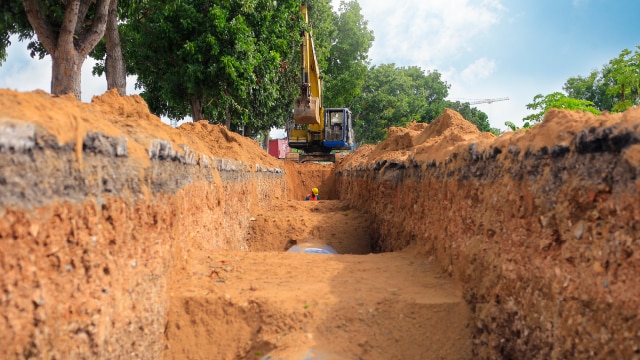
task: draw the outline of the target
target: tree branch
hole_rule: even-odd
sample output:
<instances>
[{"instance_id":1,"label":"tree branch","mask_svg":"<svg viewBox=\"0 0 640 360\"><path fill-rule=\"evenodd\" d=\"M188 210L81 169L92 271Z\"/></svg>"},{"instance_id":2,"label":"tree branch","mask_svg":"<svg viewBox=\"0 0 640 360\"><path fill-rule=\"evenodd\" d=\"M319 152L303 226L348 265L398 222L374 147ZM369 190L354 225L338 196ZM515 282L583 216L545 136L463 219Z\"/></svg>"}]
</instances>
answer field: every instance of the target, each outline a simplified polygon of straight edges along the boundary
<instances>
[{"instance_id":1,"label":"tree branch","mask_svg":"<svg viewBox=\"0 0 640 360\"><path fill-rule=\"evenodd\" d=\"M66 6L64 18L61 25L60 30L58 41L58 45L72 45L74 39L75 29L77 21L77 16L79 9L80 4L79 0L70 0L72 1L67 1Z\"/></svg>"},{"instance_id":2,"label":"tree branch","mask_svg":"<svg viewBox=\"0 0 640 360\"><path fill-rule=\"evenodd\" d=\"M95 12L91 26L89 30L81 36L79 41L78 50L81 54L86 56L96 45L101 40L105 33L108 14L109 6L111 0L96 0Z\"/></svg>"},{"instance_id":3,"label":"tree branch","mask_svg":"<svg viewBox=\"0 0 640 360\"><path fill-rule=\"evenodd\" d=\"M49 54L53 54L57 47L57 40L53 31L51 24L43 14L39 7L37 0L24 0L23 5L28 18L29 22L36 33L39 40Z\"/></svg>"},{"instance_id":4,"label":"tree branch","mask_svg":"<svg viewBox=\"0 0 640 360\"><path fill-rule=\"evenodd\" d=\"M75 30L75 34L79 34L82 32L82 28L84 25L84 20L92 2L94 2L91 0L82 0L80 4L76 22Z\"/></svg>"}]
</instances>

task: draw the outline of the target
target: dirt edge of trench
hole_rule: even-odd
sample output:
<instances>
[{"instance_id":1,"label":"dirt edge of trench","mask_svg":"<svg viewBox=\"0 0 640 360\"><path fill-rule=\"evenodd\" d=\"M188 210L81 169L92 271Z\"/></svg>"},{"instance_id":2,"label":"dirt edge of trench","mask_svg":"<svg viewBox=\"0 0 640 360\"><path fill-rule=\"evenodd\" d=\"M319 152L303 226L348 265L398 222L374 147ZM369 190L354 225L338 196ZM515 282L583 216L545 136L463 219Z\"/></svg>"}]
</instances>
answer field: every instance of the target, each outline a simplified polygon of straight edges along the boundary
<instances>
[{"instance_id":1,"label":"dirt edge of trench","mask_svg":"<svg viewBox=\"0 0 640 360\"><path fill-rule=\"evenodd\" d=\"M157 358L163 354L167 287L174 270L197 253L247 249L246 237L252 209L267 208L274 201L300 195L300 191L279 163L242 137L202 123L172 130L151 114L138 96L118 98L112 91L86 105L69 98L54 98L40 92L24 94L2 90L0 104L0 315L0 358ZM397 156L363 158L356 162L346 159L337 168L335 183L327 182L325 191L373 214L375 246L380 251L395 251L413 243L420 253L431 256L447 274L464 284L465 298L474 315L474 355L478 358L637 358L640 354L640 321L638 313L640 267L638 169L637 111L620 124L578 125L574 130L547 128L518 139L470 141L465 135L456 137L461 146L446 149L447 156L429 158L428 151L411 151L414 139L444 136L425 130L413 139L402 130L402 153ZM524 147L526 138L551 137L560 133L571 133L567 142L535 147Z\"/></svg>"}]
</instances>

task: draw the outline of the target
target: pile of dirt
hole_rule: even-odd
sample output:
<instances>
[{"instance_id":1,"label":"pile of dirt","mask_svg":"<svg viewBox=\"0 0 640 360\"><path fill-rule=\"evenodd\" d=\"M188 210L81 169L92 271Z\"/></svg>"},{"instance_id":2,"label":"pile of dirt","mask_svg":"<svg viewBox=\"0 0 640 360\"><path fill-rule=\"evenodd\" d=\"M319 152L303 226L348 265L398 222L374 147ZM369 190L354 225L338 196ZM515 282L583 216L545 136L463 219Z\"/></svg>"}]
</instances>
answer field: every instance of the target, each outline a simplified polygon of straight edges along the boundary
<instances>
[{"instance_id":1,"label":"pile of dirt","mask_svg":"<svg viewBox=\"0 0 640 360\"><path fill-rule=\"evenodd\" d=\"M231 132L222 126L209 124L205 121L184 124L179 128L175 129L162 122L160 118L150 112L144 100L138 95L120 96L116 90L111 90L102 95L93 97L91 103L81 103L73 95L53 96L42 91L23 93L0 88L0 120L22 121L37 124L55 136L60 144L75 142L80 157L82 142L88 132L96 132L113 137L128 137L128 153L145 165L149 165L149 151L152 141L160 139L170 142L177 153L185 152L179 145L188 145L189 150L211 157L232 159L250 164L259 164L277 168L278 162L261 148L256 141Z\"/></svg>"},{"instance_id":2,"label":"pile of dirt","mask_svg":"<svg viewBox=\"0 0 640 360\"><path fill-rule=\"evenodd\" d=\"M621 141L626 144L624 134L630 129L636 131L638 127L637 119L640 113L640 108L634 107L622 113L606 113L599 116L584 112L553 109L548 112L542 122L530 129L523 129L513 132L507 132L498 137L490 133L482 132L455 111L448 109L430 124L412 124L404 128L390 127L386 140L375 146L366 145L340 163L340 168L350 168L384 160L405 161L410 159L420 162L432 160L439 162L445 160L454 153L466 152L471 144L475 144L478 152L489 151L493 148L514 152L521 156L528 152L549 151L575 146L580 134L584 137L589 137L597 129L606 129L610 143L602 146L616 147L611 141ZM625 159L636 165L640 163L640 150L632 147L624 152Z\"/></svg>"},{"instance_id":3,"label":"pile of dirt","mask_svg":"<svg viewBox=\"0 0 640 360\"><path fill-rule=\"evenodd\" d=\"M527 153L536 153L545 148L549 151L556 149L575 147L576 143L597 136L601 137L603 141L600 145L603 151L618 147L624 147L635 141L629 133L637 133L640 121L640 107L634 107L622 113L605 113L599 116L586 112L552 109L548 111L541 123L527 130L522 129L514 132L507 132L496 139L491 146L503 149L516 148L520 149L520 155ZM637 166L640 164L640 154L637 146L632 146L624 151L624 159ZM599 130L602 134L596 134Z\"/></svg>"},{"instance_id":4,"label":"pile of dirt","mask_svg":"<svg viewBox=\"0 0 640 360\"><path fill-rule=\"evenodd\" d=\"M375 162L385 160L391 160L395 162L401 162L411 159L418 160L434 160L439 161L447 158L455 149L470 143L486 142L494 139L495 135L479 131L476 126L465 119L456 111L446 108L443 113L430 124L420 123L412 123L405 128L391 127L388 131L386 139L375 147L364 146L339 165L343 167L351 167L358 164Z\"/></svg>"}]
</instances>

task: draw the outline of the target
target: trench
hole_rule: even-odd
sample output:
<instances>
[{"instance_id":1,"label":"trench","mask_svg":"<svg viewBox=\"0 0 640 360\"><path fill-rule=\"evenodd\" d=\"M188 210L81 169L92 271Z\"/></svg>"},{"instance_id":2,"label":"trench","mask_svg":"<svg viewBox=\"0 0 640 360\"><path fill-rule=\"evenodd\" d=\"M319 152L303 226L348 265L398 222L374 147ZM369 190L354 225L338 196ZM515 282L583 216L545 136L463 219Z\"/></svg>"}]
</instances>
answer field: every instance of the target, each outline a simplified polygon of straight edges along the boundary
<instances>
[{"instance_id":1,"label":"trench","mask_svg":"<svg viewBox=\"0 0 640 360\"><path fill-rule=\"evenodd\" d=\"M302 176L319 181L326 199L314 202L291 198L272 202L269 206L252 211L247 235L248 251L218 251L214 254L198 253L190 257L189 263L172 282L174 289L169 289L169 310L164 334L167 345L163 358L206 358L212 354L221 359L463 359L471 357L470 312L457 285L434 265L433 259L417 255L411 249L384 253L374 252L371 215L364 209L354 209L327 186L335 182L334 168L319 170L315 167ZM336 250L338 255L312 254L287 252L292 246L322 248L325 244ZM317 172L329 172L323 176Z\"/></svg>"},{"instance_id":2,"label":"trench","mask_svg":"<svg viewBox=\"0 0 640 360\"><path fill-rule=\"evenodd\" d=\"M274 160L250 140L200 121L171 130L150 113L140 97L121 97L113 90L85 105L72 98L0 90L0 331L0 359L124 358L159 359L292 359L303 357L382 359L547 359L638 358L640 354L640 205L640 140L637 109L596 117L579 113L552 111L533 129L490 139L481 139L464 119L448 110L430 125L418 124L391 131L387 140L374 148L363 148L331 168ZM324 241L339 250L339 256L285 252L292 244ZM319 186L323 200L317 203L300 201L311 187Z\"/></svg>"}]
</instances>

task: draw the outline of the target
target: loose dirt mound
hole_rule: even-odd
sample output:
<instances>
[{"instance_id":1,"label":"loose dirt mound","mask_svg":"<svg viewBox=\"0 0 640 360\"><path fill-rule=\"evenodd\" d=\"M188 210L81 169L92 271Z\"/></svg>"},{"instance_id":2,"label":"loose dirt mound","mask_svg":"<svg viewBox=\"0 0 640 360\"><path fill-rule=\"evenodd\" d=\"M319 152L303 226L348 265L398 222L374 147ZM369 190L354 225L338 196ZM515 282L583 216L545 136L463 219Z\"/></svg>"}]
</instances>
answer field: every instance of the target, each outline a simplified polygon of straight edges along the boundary
<instances>
[{"instance_id":1,"label":"loose dirt mound","mask_svg":"<svg viewBox=\"0 0 640 360\"><path fill-rule=\"evenodd\" d=\"M184 153L184 149L178 148L180 144L188 145L188 149L209 157L233 159L250 164L260 164L277 168L278 162L259 147L256 141L228 131L222 126L210 125L205 121L184 124L179 128L175 129L163 123L160 118L150 113L147 105L142 98L136 95L122 97L114 89L100 96L95 96L90 104L79 102L72 95L60 96L52 96L42 91L23 93L0 88L0 121L22 121L32 123L42 127L55 136L60 144L75 142L77 154L81 157L83 140L88 132L96 132L113 137L128 137L128 154L148 166L151 142L158 139L170 142L177 153Z\"/></svg>"},{"instance_id":2,"label":"loose dirt mound","mask_svg":"<svg viewBox=\"0 0 640 360\"><path fill-rule=\"evenodd\" d=\"M616 141L617 134L623 133L629 129L637 130L640 114L640 108L635 107L623 113L596 115L584 112L553 109L548 112L542 122L531 129L505 133L498 137L492 134L480 131L455 111L448 109L430 124L412 124L404 128L390 127L387 138L377 146L364 146L340 163L340 168L361 166L383 160L406 161L410 159L417 161L425 161L434 160L438 163L448 158L451 154L465 152L474 144L477 152L489 151L493 148L518 150L518 154L535 153L544 148L549 150L573 146L579 133L593 129L609 128L611 141ZM640 164L640 151L634 147L625 151L624 158L635 164ZM615 143L604 146L615 147ZM626 141L622 138L617 140Z\"/></svg>"},{"instance_id":3,"label":"loose dirt mound","mask_svg":"<svg viewBox=\"0 0 640 360\"><path fill-rule=\"evenodd\" d=\"M422 160L443 160L455 149L465 143L491 141L496 137L492 134L480 132L476 126L466 120L457 112L446 108L444 113L429 124L419 123L413 123L404 128L392 127L388 130L387 138L375 147L364 146L351 156L346 158L340 167L349 167L365 162L373 162L382 160L405 161L409 159Z\"/></svg>"}]
</instances>

